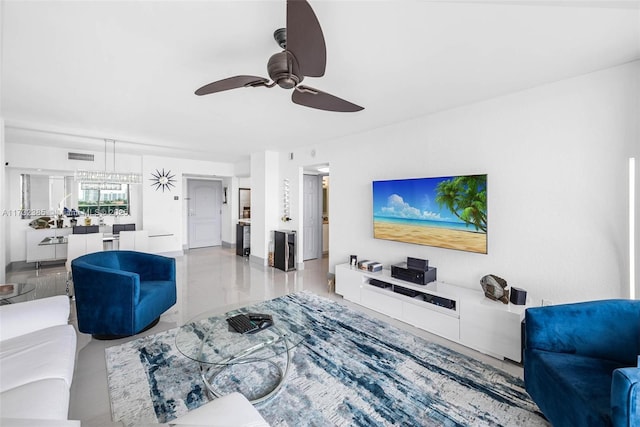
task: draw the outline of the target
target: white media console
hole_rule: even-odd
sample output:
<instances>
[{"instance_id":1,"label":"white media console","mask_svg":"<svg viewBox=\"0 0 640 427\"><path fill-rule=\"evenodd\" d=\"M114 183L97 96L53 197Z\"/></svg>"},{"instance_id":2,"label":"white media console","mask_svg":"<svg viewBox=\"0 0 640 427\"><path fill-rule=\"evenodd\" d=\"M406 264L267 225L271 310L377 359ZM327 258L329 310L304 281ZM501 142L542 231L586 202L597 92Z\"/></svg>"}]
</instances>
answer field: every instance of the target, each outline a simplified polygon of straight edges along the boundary
<instances>
[{"instance_id":1,"label":"white media console","mask_svg":"<svg viewBox=\"0 0 640 427\"><path fill-rule=\"evenodd\" d=\"M335 291L348 300L463 345L500 359L508 359L520 363L521 359L522 330L521 325L527 305L506 304L486 298L481 290L476 290L439 282L432 282L426 285L420 285L390 277L390 271L369 272L347 264L339 264L335 270L336 276Z\"/></svg>"}]
</instances>

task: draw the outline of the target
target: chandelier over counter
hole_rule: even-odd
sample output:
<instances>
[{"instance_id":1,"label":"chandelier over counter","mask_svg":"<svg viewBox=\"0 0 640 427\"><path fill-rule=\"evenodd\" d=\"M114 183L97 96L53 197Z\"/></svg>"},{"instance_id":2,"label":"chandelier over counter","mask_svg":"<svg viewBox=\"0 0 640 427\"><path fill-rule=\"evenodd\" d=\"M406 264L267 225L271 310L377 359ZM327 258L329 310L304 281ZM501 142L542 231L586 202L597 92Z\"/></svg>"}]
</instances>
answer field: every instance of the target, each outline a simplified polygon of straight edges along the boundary
<instances>
[{"instance_id":1,"label":"chandelier over counter","mask_svg":"<svg viewBox=\"0 0 640 427\"><path fill-rule=\"evenodd\" d=\"M141 174L133 172L116 172L115 169L115 140L112 140L113 146L113 171L107 171L106 162L107 141L105 138L105 167L104 171L97 171L77 170L75 173L75 180L81 183L83 189L95 189L116 190L121 188L121 184L141 184L142 180Z\"/></svg>"},{"instance_id":2,"label":"chandelier over counter","mask_svg":"<svg viewBox=\"0 0 640 427\"><path fill-rule=\"evenodd\" d=\"M118 183L106 182L90 182L84 181L86 182L81 182L81 190L114 190L118 191L122 190L122 184Z\"/></svg>"},{"instance_id":3,"label":"chandelier over counter","mask_svg":"<svg viewBox=\"0 0 640 427\"><path fill-rule=\"evenodd\" d=\"M75 179L82 183L100 183L104 182L106 183L129 184L141 184L141 175L136 173L119 172L93 171L79 170L75 172Z\"/></svg>"}]
</instances>

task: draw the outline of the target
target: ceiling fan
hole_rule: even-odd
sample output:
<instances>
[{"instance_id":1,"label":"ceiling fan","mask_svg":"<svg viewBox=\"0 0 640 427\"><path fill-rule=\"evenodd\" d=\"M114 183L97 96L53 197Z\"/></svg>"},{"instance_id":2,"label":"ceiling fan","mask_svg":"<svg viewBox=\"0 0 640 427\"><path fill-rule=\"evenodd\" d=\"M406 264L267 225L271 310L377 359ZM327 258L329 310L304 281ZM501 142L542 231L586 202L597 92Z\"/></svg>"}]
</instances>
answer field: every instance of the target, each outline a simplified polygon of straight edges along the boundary
<instances>
[{"instance_id":1,"label":"ceiling fan","mask_svg":"<svg viewBox=\"0 0 640 427\"><path fill-rule=\"evenodd\" d=\"M270 88L277 85L285 89L294 89L292 96L292 101L297 104L317 109L340 112L353 112L364 110L362 107L335 96L311 87L300 84L305 77L320 77L324 75L326 63L326 48L322 30L315 14L306 0L287 0L286 15L286 28L277 29L274 33L275 40L284 50L271 56L268 62L267 69L271 80L260 76L240 75L213 82L199 88L194 93L199 96L243 87L265 87Z\"/></svg>"}]
</instances>

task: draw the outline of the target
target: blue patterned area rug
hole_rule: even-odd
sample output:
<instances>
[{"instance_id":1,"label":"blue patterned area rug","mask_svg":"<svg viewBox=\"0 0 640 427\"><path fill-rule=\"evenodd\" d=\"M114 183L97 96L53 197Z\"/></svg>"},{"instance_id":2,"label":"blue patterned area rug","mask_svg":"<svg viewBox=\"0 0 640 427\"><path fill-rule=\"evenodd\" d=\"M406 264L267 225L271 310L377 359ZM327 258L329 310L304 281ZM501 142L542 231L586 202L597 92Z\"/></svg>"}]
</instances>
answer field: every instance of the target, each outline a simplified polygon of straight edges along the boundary
<instances>
[{"instance_id":1,"label":"blue patterned area rug","mask_svg":"<svg viewBox=\"0 0 640 427\"><path fill-rule=\"evenodd\" d=\"M274 398L255 406L272 426L381 426L392 425L417 426L549 426L525 391L522 380L484 363L418 337L367 315L311 293L301 292L257 304L250 309L257 312L265 308L280 313L302 309L312 322L307 339L293 350L293 363L283 388ZM108 379L113 419L129 426L139 423L167 422L208 401L197 364L181 355L174 345L177 328L106 349ZM266 364L248 369L229 369L216 379L228 387L236 386L246 394L263 392L250 384L263 384L278 374ZM282 328L296 325L277 325Z\"/></svg>"}]
</instances>

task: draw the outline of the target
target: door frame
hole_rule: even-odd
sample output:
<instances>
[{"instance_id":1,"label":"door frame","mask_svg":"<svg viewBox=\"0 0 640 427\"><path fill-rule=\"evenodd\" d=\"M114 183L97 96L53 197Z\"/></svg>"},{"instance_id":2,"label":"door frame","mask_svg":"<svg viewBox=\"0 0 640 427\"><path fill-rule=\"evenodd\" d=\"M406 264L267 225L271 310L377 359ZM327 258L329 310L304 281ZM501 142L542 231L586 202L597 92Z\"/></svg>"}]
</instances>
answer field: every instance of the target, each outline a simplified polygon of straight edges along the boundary
<instances>
[{"instance_id":1,"label":"door frame","mask_svg":"<svg viewBox=\"0 0 640 427\"><path fill-rule=\"evenodd\" d=\"M187 197L184 198L186 202L186 237L187 235L186 243L187 249L191 249L191 224L190 205L191 201L190 196L190 186L198 182L206 181L214 183L219 183L221 196L222 198L223 184L222 179L199 177L186 177L186 191ZM216 212L214 211L214 216L220 225L219 229L220 231L220 244L222 244L222 228L223 224L222 217L222 199L220 202L220 209Z\"/></svg>"},{"instance_id":2,"label":"door frame","mask_svg":"<svg viewBox=\"0 0 640 427\"><path fill-rule=\"evenodd\" d=\"M322 226L323 222L322 201L322 175L305 171L303 174L302 183L302 193L303 197L302 201L303 209L303 218L306 218L305 205L305 177L309 176L314 178L316 182L316 195L315 193L317 210L317 221L315 227L315 232L317 237L314 254L314 258L306 258L304 252L304 246L303 249L303 261L322 258L323 254L322 248L323 244L323 239ZM304 232L305 226L304 221L303 220L302 229ZM304 241L306 242L308 236L304 235Z\"/></svg>"},{"instance_id":3,"label":"door frame","mask_svg":"<svg viewBox=\"0 0 640 427\"><path fill-rule=\"evenodd\" d=\"M325 176L330 177L330 162L323 162L298 167L298 212L300 219L298 226L299 236L297 254L299 261L298 260L299 270L304 268L304 261L302 261L304 257L303 247L305 238L304 231L304 204L303 197L304 175L317 175L319 180L319 192L318 190L320 216L321 220L318 225L320 238L318 240L320 257L327 255L330 250L325 254L322 249L323 239L322 226L323 228L322 213L322 178ZM330 234L331 229L329 226L328 234L328 240L331 241ZM320 168L328 169L324 171L317 170ZM328 210L327 214L330 218L330 213ZM329 209L332 204L328 203Z\"/></svg>"}]
</instances>

